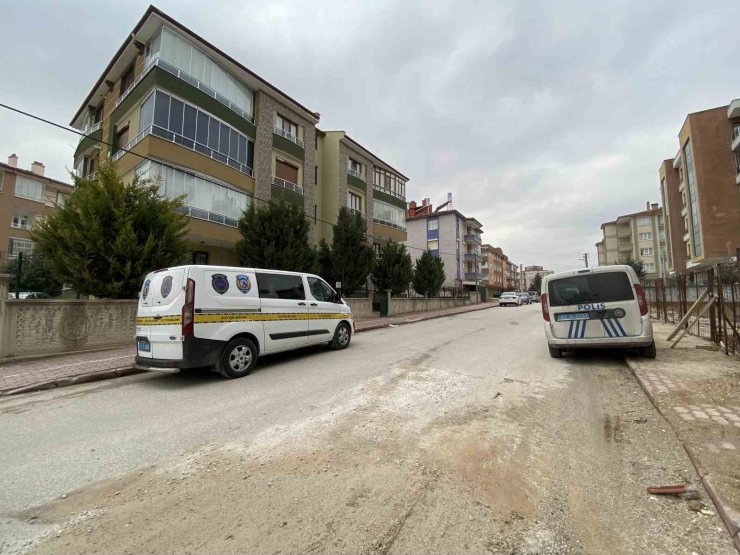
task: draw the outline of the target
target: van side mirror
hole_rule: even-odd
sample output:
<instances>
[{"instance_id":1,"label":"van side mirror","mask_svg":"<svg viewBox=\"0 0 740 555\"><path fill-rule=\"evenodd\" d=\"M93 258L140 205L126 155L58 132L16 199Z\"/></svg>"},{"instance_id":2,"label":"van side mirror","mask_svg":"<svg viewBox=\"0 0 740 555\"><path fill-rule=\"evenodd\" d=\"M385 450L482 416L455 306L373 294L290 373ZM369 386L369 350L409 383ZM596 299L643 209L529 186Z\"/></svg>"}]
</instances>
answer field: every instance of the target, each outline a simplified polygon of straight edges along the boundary
<instances>
[{"instance_id":1,"label":"van side mirror","mask_svg":"<svg viewBox=\"0 0 740 555\"><path fill-rule=\"evenodd\" d=\"M342 302L342 297L340 292L336 291L335 292L334 300L333 302L337 304L341 304Z\"/></svg>"}]
</instances>

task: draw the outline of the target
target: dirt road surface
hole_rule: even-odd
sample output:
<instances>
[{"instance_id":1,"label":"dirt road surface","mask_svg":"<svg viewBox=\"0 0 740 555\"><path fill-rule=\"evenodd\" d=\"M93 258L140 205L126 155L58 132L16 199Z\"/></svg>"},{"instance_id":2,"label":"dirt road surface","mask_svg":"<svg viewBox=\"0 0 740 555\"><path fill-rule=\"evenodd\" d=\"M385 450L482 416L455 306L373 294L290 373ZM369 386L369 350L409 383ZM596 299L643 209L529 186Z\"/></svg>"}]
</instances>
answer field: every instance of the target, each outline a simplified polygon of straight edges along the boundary
<instances>
[{"instance_id":1,"label":"dirt road surface","mask_svg":"<svg viewBox=\"0 0 740 555\"><path fill-rule=\"evenodd\" d=\"M246 379L228 382L211 375L144 375L75 388L73 392L43 392L0 403L0 443L10 447L0 455L7 483L0 495L2 552L43 554L142 553L492 553L496 554L595 553L736 554L679 442L642 393L617 354L601 354L549 359L542 331L538 305L488 310L358 335L349 350L339 353L316 350L274 358ZM682 484L698 491L699 502L647 494L647 486Z\"/></svg>"}]
</instances>

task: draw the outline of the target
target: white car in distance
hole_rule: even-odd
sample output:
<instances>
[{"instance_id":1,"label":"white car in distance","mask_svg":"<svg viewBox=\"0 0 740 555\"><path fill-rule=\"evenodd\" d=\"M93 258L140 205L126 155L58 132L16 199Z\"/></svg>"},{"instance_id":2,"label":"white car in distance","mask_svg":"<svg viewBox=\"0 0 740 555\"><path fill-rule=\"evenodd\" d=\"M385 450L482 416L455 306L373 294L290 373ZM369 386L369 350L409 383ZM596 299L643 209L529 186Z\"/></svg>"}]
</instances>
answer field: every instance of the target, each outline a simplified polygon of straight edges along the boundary
<instances>
[{"instance_id":1,"label":"white car in distance","mask_svg":"<svg viewBox=\"0 0 740 555\"><path fill-rule=\"evenodd\" d=\"M499 299L499 306L521 306L522 300L520 296L515 292L504 292Z\"/></svg>"}]
</instances>

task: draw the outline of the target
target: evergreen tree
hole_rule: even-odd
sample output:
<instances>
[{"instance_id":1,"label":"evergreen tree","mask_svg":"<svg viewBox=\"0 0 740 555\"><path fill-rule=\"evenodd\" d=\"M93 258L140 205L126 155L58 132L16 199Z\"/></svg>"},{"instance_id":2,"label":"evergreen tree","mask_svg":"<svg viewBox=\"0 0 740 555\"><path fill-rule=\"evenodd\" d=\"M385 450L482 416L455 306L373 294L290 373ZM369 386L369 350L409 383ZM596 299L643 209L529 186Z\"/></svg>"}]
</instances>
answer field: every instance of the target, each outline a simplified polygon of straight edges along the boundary
<instances>
[{"instance_id":1,"label":"evergreen tree","mask_svg":"<svg viewBox=\"0 0 740 555\"><path fill-rule=\"evenodd\" d=\"M339 212L337 223L333 227L333 238L331 248L322 240L319 246L319 260L321 275L330 283L341 282L344 294L350 295L364 286L375 265L375 255L372 247L367 244L364 222L360 216L352 213L346 208L342 207Z\"/></svg>"},{"instance_id":2,"label":"evergreen tree","mask_svg":"<svg viewBox=\"0 0 740 555\"><path fill-rule=\"evenodd\" d=\"M435 295L440 289L445 282L444 265L442 259L433 255L428 251L425 251L415 263L412 284L416 292L427 297Z\"/></svg>"},{"instance_id":3,"label":"evergreen tree","mask_svg":"<svg viewBox=\"0 0 740 555\"><path fill-rule=\"evenodd\" d=\"M411 259L404 245L392 240L390 240L382 245L380 249L379 258L372 276L372 279L377 289L382 291L390 289L393 295L397 295L406 290L413 276L413 272Z\"/></svg>"},{"instance_id":4,"label":"evergreen tree","mask_svg":"<svg viewBox=\"0 0 740 555\"><path fill-rule=\"evenodd\" d=\"M182 203L180 199L172 200L160 198L158 184L136 178L130 183L124 183L113 165L109 163L101 166L94 180L73 177L76 189L63 206L32 229L32 238L36 245L36 251L46 259L53 277L59 282L73 284L82 294L105 298L135 298L145 275L152 270L178 264L186 260L190 250L185 238L188 218L175 211Z\"/></svg>"},{"instance_id":5,"label":"evergreen tree","mask_svg":"<svg viewBox=\"0 0 740 555\"><path fill-rule=\"evenodd\" d=\"M539 293L541 287L542 281L542 277L540 273L537 273L533 279L529 289L535 291Z\"/></svg>"},{"instance_id":6,"label":"evergreen tree","mask_svg":"<svg viewBox=\"0 0 740 555\"><path fill-rule=\"evenodd\" d=\"M45 293L53 297L61 294L62 284L54 276L51 265L45 257L32 254L28 255L24 255L22 259L21 276L18 291L29 291ZM13 276L10 282L10 292L15 292L16 288L16 278L18 266L18 259L8 261L2 272Z\"/></svg>"},{"instance_id":7,"label":"evergreen tree","mask_svg":"<svg viewBox=\"0 0 740 555\"><path fill-rule=\"evenodd\" d=\"M626 260L625 264L632 267L636 273L639 279L640 278L644 277L644 268L642 260L634 260L630 257Z\"/></svg>"},{"instance_id":8,"label":"evergreen tree","mask_svg":"<svg viewBox=\"0 0 740 555\"><path fill-rule=\"evenodd\" d=\"M250 267L301 272L315 272L317 263L317 253L310 245L308 236L310 228L302 208L286 202L272 202L258 208L253 204L245 211L238 225L242 237L235 245L240 264Z\"/></svg>"}]
</instances>

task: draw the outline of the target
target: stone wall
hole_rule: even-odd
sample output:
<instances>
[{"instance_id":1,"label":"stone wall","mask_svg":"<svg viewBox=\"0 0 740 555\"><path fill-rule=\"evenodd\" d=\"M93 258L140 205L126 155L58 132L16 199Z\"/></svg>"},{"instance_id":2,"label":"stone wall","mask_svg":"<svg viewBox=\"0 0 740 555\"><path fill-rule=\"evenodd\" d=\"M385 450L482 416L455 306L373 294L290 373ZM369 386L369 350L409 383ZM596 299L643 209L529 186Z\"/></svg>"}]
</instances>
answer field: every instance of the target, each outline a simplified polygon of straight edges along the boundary
<instances>
[{"instance_id":1,"label":"stone wall","mask_svg":"<svg viewBox=\"0 0 740 555\"><path fill-rule=\"evenodd\" d=\"M9 300L4 302L2 353L2 358L19 356L56 354L110 346L133 345L135 334L135 324L137 300L96 300L92 301L56 299L52 300Z\"/></svg>"},{"instance_id":2,"label":"stone wall","mask_svg":"<svg viewBox=\"0 0 740 555\"><path fill-rule=\"evenodd\" d=\"M352 298L345 300L352 310L353 318L369 318L377 315L372 311L372 301L368 298Z\"/></svg>"},{"instance_id":3,"label":"stone wall","mask_svg":"<svg viewBox=\"0 0 740 555\"><path fill-rule=\"evenodd\" d=\"M474 294L472 296L465 298L391 298L389 312L389 316L407 313L429 311L465 306L475 302Z\"/></svg>"}]
</instances>

